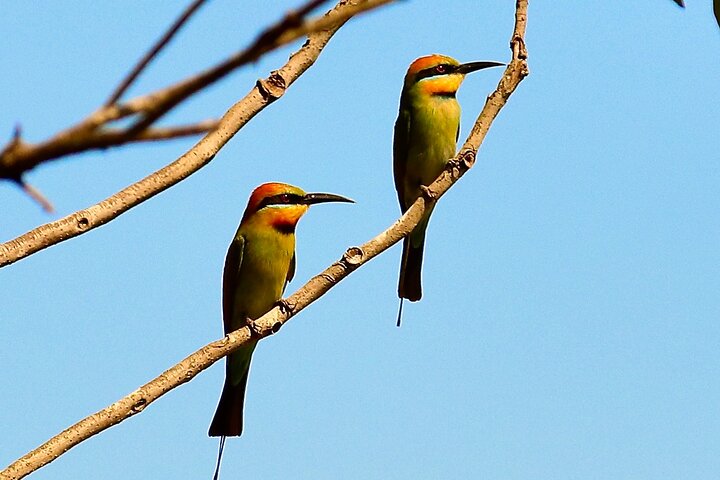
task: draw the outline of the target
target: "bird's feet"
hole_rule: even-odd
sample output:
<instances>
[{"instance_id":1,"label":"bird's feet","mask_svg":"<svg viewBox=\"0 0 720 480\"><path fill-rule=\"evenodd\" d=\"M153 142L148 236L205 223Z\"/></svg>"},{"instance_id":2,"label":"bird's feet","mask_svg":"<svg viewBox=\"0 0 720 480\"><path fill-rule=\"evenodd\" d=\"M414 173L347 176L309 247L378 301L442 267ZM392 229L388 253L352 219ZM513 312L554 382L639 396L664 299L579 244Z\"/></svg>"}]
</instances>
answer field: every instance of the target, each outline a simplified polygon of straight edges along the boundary
<instances>
[{"instance_id":1,"label":"bird's feet","mask_svg":"<svg viewBox=\"0 0 720 480\"><path fill-rule=\"evenodd\" d=\"M436 193L427 186L420 184L419 188L425 198L431 201L435 200L437 195L436 194Z\"/></svg>"},{"instance_id":2,"label":"bird's feet","mask_svg":"<svg viewBox=\"0 0 720 480\"><path fill-rule=\"evenodd\" d=\"M249 329L251 334L251 337L261 337L261 330L257 323L252 319L248 317L246 317L245 322Z\"/></svg>"},{"instance_id":3,"label":"bird's feet","mask_svg":"<svg viewBox=\"0 0 720 480\"><path fill-rule=\"evenodd\" d=\"M293 311L293 307L284 299L279 299L281 300L276 301L274 305L276 307L280 310L282 316L283 316L287 319L291 315ZM278 332L282 326L284 321L278 321L271 327L271 332L274 334Z\"/></svg>"},{"instance_id":4,"label":"bird's feet","mask_svg":"<svg viewBox=\"0 0 720 480\"><path fill-rule=\"evenodd\" d=\"M280 312L284 315L290 314L292 310L290 305L287 303L285 299L281 299L277 301L276 301L274 305L276 307L280 309Z\"/></svg>"}]
</instances>

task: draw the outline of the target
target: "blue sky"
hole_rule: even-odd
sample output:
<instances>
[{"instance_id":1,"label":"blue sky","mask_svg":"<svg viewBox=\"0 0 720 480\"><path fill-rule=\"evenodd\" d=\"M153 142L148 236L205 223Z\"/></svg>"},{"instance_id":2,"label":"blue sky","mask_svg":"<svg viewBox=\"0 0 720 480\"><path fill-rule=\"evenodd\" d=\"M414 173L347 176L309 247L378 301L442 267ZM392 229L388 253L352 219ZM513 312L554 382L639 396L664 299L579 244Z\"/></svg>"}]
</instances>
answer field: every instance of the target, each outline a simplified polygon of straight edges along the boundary
<instances>
[{"instance_id":1,"label":"blue sky","mask_svg":"<svg viewBox=\"0 0 720 480\"><path fill-rule=\"evenodd\" d=\"M717 478L720 471L720 353L720 241L717 134L720 117L720 34L708 2L690 1L684 12L668 1L598 2L578 6L540 0L531 2L527 36L531 73L499 116L481 150L477 166L444 197L433 215L425 257L423 301L405 307L403 328L394 328L399 246L372 261L258 347L249 383L243 437L227 441L223 478L308 479L412 478L597 479ZM350 22L331 42L316 65L279 100L251 122L202 171L109 224L0 270L0 366L0 463L4 466L76 421L122 397L202 345L221 336L220 281L223 258L253 186L272 179L351 196L358 204L317 206L298 227L298 269L288 294L340 256L347 247L362 243L389 225L399 214L391 174L392 131L403 76L409 62L424 53L445 53L462 60L508 60L514 2L418 1L398 4ZM78 2L11 2L1 18L0 129L8 137L18 121L28 141L40 141L92 111L184 6L184 2ZM223 366L218 364L129 420L85 442L35 474L32 478L211 478L218 442L205 436L222 386ZM37 168L27 179L53 200L59 213L49 217L10 184L0 183L0 231L3 241L100 200L176 158L193 144L185 140L83 155ZM295 2L215 2L209 3L129 93L138 94L171 83L236 51ZM219 116L260 78L284 63L294 44L233 75L163 120L171 124ZM496 68L470 75L460 91L464 136L502 72Z\"/></svg>"}]
</instances>

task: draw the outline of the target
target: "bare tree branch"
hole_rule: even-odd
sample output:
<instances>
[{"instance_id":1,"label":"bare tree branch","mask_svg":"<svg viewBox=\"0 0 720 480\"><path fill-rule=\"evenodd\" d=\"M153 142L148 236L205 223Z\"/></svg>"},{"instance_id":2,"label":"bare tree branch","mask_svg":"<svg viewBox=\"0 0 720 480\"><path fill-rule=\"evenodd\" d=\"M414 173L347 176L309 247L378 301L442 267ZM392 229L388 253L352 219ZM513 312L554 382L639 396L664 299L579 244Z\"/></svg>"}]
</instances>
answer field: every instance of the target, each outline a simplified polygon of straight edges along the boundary
<instances>
[{"instance_id":1,"label":"bare tree branch","mask_svg":"<svg viewBox=\"0 0 720 480\"><path fill-rule=\"evenodd\" d=\"M24 180L20 174L18 176L7 178L14 183L33 200L41 206L46 213L54 213L54 208L51 202L38 190ZM0 158L7 151L15 147L21 140L21 126L16 124L11 141L0 152Z\"/></svg>"},{"instance_id":2,"label":"bare tree branch","mask_svg":"<svg viewBox=\"0 0 720 480\"><path fill-rule=\"evenodd\" d=\"M131 143L173 139L204 134L209 132L217 128L219 124L219 120L209 119L194 124L165 127L147 128L131 139L127 139L124 129L106 129L97 135L97 143L101 149L103 144L114 144L118 142Z\"/></svg>"},{"instance_id":3,"label":"bare tree branch","mask_svg":"<svg viewBox=\"0 0 720 480\"><path fill-rule=\"evenodd\" d=\"M15 181L25 193L29 196L37 203L41 206L45 212L50 213L54 213L54 208L51 202L37 189L22 179L18 180Z\"/></svg>"},{"instance_id":4,"label":"bare tree branch","mask_svg":"<svg viewBox=\"0 0 720 480\"><path fill-rule=\"evenodd\" d=\"M130 135L143 130L180 103L198 91L207 87L241 66L254 61L264 54L281 46L296 40L312 32L322 31L344 23L355 14L375 8L393 0L366 0L359 2L340 2L348 4L340 9L335 9L322 17L308 22L301 21L302 15L306 14L321 2L311 1L296 11L288 13L285 18L274 26L265 30L250 47L212 68L198 75L167 89L159 95L144 98L151 98L153 105L144 109L141 118L127 130Z\"/></svg>"},{"instance_id":5,"label":"bare tree branch","mask_svg":"<svg viewBox=\"0 0 720 480\"><path fill-rule=\"evenodd\" d=\"M312 65L332 35L353 13L386 3L391 0L343 0L325 16L333 19L331 23L335 26L311 35L305 45L293 55L288 63L265 79L258 81L256 85L246 96L227 111L216 127L187 152L172 163L89 208L78 211L63 218L38 227L12 240L0 244L0 267L8 265L50 246L82 234L114 219L128 210L181 181L210 162L214 156L247 122L268 105L282 96L287 88ZM107 133L103 133L98 139L102 140ZM310 22L312 30L317 22ZM110 110L120 107L112 106Z\"/></svg>"},{"instance_id":6,"label":"bare tree branch","mask_svg":"<svg viewBox=\"0 0 720 480\"><path fill-rule=\"evenodd\" d=\"M143 57L121 83L117 87L105 104L106 106L111 105L117 102L123 94L137 78L145 68L159 53L164 47L168 45L171 39L198 9L206 0L194 0L148 52Z\"/></svg>"},{"instance_id":7,"label":"bare tree branch","mask_svg":"<svg viewBox=\"0 0 720 480\"><path fill-rule=\"evenodd\" d=\"M421 196L393 225L361 246L349 248L341 259L311 279L306 284L267 313L247 326L237 330L201 348L138 389L109 406L85 418L57 435L13 463L0 473L0 478L7 480L17 480L49 463L74 446L140 412L167 392L187 382L216 362L252 339L264 338L277 332L287 321L324 294L355 270L392 246L412 231L422 217L427 199ZM459 152L448 164L445 170L426 190L434 201L442 195L474 165L477 152L492 123L524 77L528 75L527 54L524 41L527 18L528 0L517 0L514 32L511 40L512 60L506 69L496 89L488 98L468 138Z\"/></svg>"},{"instance_id":8,"label":"bare tree branch","mask_svg":"<svg viewBox=\"0 0 720 480\"><path fill-rule=\"evenodd\" d=\"M358 13L376 8L394 0L341 0L337 7L318 19L303 20L303 16L309 13L320 1L310 0L302 7L285 15L281 21L263 31L250 46L211 68L168 87L124 102L105 105L77 124L40 143L34 144L28 143L19 138L11 141L0 152L0 178L12 179L19 178L26 172L44 162L56 160L65 156L98 148L96 136L101 134L103 127L114 121L133 116L139 117L133 124L125 130L127 138L118 139L119 143L101 146L106 148L127 143L180 103L216 82L238 68L256 60L266 53L314 32L320 32L339 26Z\"/></svg>"}]
</instances>

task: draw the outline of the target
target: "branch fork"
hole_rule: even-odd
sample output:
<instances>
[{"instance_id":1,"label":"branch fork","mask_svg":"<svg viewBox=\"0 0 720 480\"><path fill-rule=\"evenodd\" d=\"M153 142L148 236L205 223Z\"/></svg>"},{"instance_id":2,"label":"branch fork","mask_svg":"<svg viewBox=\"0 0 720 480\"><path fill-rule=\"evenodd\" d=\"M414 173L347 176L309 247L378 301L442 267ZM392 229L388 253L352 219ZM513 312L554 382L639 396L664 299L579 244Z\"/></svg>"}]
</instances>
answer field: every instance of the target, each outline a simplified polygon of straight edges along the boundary
<instances>
[{"instance_id":1,"label":"branch fork","mask_svg":"<svg viewBox=\"0 0 720 480\"><path fill-rule=\"evenodd\" d=\"M251 340L250 327L243 327L201 348L127 396L78 422L19 459L0 472L0 480L18 480L47 464L81 442L138 413L170 390L187 382L219 360ZM349 274L398 242L418 224L426 206L426 200L421 196L400 218L384 231L362 245L349 248L338 261L308 281L305 285L255 321L264 336L274 333L287 321L323 295ZM476 154L490 127L509 97L528 73L524 43L518 48L513 47L513 60L508 66L496 89L488 98L459 154L448 165L446 169L429 187L439 198L474 164ZM281 71L288 75L293 71L292 81L311 65L335 30L314 35L317 45L310 42L301 49L310 59L306 63L294 56ZM515 30L512 38L524 39L528 0L516 0ZM242 125L229 126L221 121L217 131L218 135L232 136ZM7 264L31 253L27 253L10 260L4 258L6 243L0 246L0 265ZM358 5L368 5L381 0L366 0ZM19 242L13 247L22 249L26 246ZM231 117L237 104L225 115ZM200 153L193 149L187 155ZM344 0L336 9L345 6ZM203 154L214 155L216 150ZM302 67L291 65L300 62Z\"/></svg>"}]
</instances>

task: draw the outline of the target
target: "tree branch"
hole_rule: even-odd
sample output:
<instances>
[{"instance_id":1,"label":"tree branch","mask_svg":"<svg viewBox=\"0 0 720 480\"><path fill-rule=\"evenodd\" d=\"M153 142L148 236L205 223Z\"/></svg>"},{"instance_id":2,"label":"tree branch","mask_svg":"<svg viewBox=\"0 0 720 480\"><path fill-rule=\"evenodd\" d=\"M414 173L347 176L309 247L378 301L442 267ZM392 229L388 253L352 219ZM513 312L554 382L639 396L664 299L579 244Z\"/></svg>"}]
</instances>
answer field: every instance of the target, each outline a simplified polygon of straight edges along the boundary
<instances>
[{"instance_id":1,"label":"tree branch","mask_svg":"<svg viewBox=\"0 0 720 480\"><path fill-rule=\"evenodd\" d=\"M165 127L147 128L132 138L128 138L124 130L118 129L106 129L97 135L97 140L98 148L102 148L102 144L108 144L117 142L128 143L132 143L174 139L208 133L218 127L220 121L212 119L208 119L194 124Z\"/></svg>"},{"instance_id":2,"label":"tree branch","mask_svg":"<svg viewBox=\"0 0 720 480\"><path fill-rule=\"evenodd\" d=\"M168 165L89 208L78 211L58 220L40 226L12 240L0 244L0 267L8 265L50 246L82 234L114 219L128 210L174 185L209 163L217 152L251 119L268 105L282 96L287 88L312 65L333 34L352 14L378 6L391 0L342 0L326 15L334 26L310 35L305 45L290 58L286 65L266 78L258 81L256 85L246 96L227 111L216 127L186 153ZM313 29L320 23L315 21L302 28ZM126 143L128 139L114 139Z\"/></svg>"},{"instance_id":3,"label":"tree branch","mask_svg":"<svg viewBox=\"0 0 720 480\"><path fill-rule=\"evenodd\" d=\"M172 38L206 0L194 0L148 52L143 57L135 66L133 69L117 87L105 104L107 106L115 104L146 67L159 53L164 47L168 45Z\"/></svg>"},{"instance_id":4,"label":"tree branch","mask_svg":"<svg viewBox=\"0 0 720 480\"><path fill-rule=\"evenodd\" d=\"M411 232L418 223L425 209L426 198L420 197L393 225L361 246L348 248L342 258L314 277L298 290L260 318L254 321L254 333L247 327L241 328L201 348L138 389L109 406L85 418L57 435L13 463L0 473L0 478L7 480L17 480L40 468L55 459L74 446L140 412L167 392L187 382L219 360L249 341L252 335L258 335L263 338L278 332L282 325L310 304L319 298L355 270L389 248ZM528 0L517 0L514 32L511 40L512 60L506 69L496 89L488 98L468 138L459 152L448 164L445 170L428 188L428 194L435 200L442 195L474 165L477 152L492 123L524 77L528 75L527 54L524 41L527 17Z\"/></svg>"},{"instance_id":5,"label":"tree branch","mask_svg":"<svg viewBox=\"0 0 720 480\"><path fill-rule=\"evenodd\" d=\"M37 189L22 179L16 180L15 181L22 190L37 203L38 203L45 212L50 213L54 213L54 208L51 202Z\"/></svg>"},{"instance_id":6,"label":"tree branch","mask_svg":"<svg viewBox=\"0 0 720 480\"><path fill-rule=\"evenodd\" d=\"M129 141L179 104L194 94L208 87L238 68L254 61L271 51L314 32L320 32L339 27L355 14L376 8L394 0L342 0L336 7L320 18L309 20L302 19L321 1L310 0L302 7L285 15L282 20L264 30L250 46L211 68L168 87L118 104L105 105L75 125L38 144L27 143L21 139L13 139L0 152L0 178L13 179L18 178L39 164L66 156L98 148L96 136L101 135L103 127L114 121L133 116L139 117L128 129L122 143L103 145L103 148L118 146Z\"/></svg>"}]
</instances>

